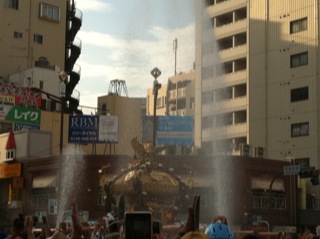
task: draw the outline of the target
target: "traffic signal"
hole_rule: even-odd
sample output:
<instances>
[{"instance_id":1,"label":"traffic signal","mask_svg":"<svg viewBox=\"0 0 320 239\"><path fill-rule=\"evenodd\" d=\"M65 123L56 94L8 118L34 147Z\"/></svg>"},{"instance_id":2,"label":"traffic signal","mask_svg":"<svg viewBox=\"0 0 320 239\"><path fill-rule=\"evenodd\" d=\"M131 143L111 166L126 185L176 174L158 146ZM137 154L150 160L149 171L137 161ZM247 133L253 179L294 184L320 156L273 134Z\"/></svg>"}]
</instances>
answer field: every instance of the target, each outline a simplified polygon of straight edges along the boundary
<instances>
[{"instance_id":1,"label":"traffic signal","mask_svg":"<svg viewBox=\"0 0 320 239\"><path fill-rule=\"evenodd\" d=\"M306 167L308 168L304 168L300 169L299 176L300 174L300 178L311 178L310 180L313 186L314 185L319 185L319 170L314 167Z\"/></svg>"},{"instance_id":2,"label":"traffic signal","mask_svg":"<svg viewBox=\"0 0 320 239\"><path fill-rule=\"evenodd\" d=\"M302 178L311 178L312 176L312 174L315 169L315 167L303 167L305 168L301 168L299 174L301 179Z\"/></svg>"},{"instance_id":3,"label":"traffic signal","mask_svg":"<svg viewBox=\"0 0 320 239\"><path fill-rule=\"evenodd\" d=\"M315 169L315 170L312 171L312 175L311 180L312 185L319 185L319 171Z\"/></svg>"}]
</instances>

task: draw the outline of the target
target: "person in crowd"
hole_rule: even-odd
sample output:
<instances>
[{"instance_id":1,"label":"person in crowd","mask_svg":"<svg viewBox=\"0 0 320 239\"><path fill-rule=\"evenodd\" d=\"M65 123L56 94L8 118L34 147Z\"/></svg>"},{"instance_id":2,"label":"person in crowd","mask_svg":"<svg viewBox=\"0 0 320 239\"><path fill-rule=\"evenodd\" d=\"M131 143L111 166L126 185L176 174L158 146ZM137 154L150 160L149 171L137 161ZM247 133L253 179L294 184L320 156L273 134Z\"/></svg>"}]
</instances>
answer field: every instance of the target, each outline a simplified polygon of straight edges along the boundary
<instances>
[{"instance_id":1,"label":"person in crowd","mask_svg":"<svg viewBox=\"0 0 320 239\"><path fill-rule=\"evenodd\" d=\"M78 204L76 199L75 198L72 202L72 217L71 215L72 221L71 238L72 239L81 239L83 235L85 230L80 220L78 212ZM91 238L91 235L90 236Z\"/></svg>"},{"instance_id":2,"label":"person in crowd","mask_svg":"<svg viewBox=\"0 0 320 239\"><path fill-rule=\"evenodd\" d=\"M278 239L285 239L286 237L286 233L284 231L280 231L278 234Z\"/></svg>"},{"instance_id":3,"label":"person in crowd","mask_svg":"<svg viewBox=\"0 0 320 239\"><path fill-rule=\"evenodd\" d=\"M302 234L300 239L313 239L313 235L311 231L311 228L309 226L305 226L304 229L303 233Z\"/></svg>"},{"instance_id":4,"label":"person in crowd","mask_svg":"<svg viewBox=\"0 0 320 239\"><path fill-rule=\"evenodd\" d=\"M11 228L11 232L7 239L36 239L36 238L33 232L34 221L32 216L26 216L24 219L23 217L20 213L19 216L19 217L15 219L14 218L13 224Z\"/></svg>"},{"instance_id":5,"label":"person in crowd","mask_svg":"<svg viewBox=\"0 0 320 239\"><path fill-rule=\"evenodd\" d=\"M11 227L10 232L6 239L14 239L21 236L21 234L24 230L24 220L22 215L20 214L19 213L19 217L13 220L13 223Z\"/></svg>"},{"instance_id":6,"label":"person in crowd","mask_svg":"<svg viewBox=\"0 0 320 239\"><path fill-rule=\"evenodd\" d=\"M319 238L320 234L320 225L316 226L316 234Z\"/></svg>"},{"instance_id":7,"label":"person in crowd","mask_svg":"<svg viewBox=\"0 0 320 239\"><path fill-rule=\"evenodd\" d=\"M210 237L210 239L220 238L224 238L226 239L230 238L234 238L232 230L228 227L229 226L221 221L216 221L213 223L209 224L204 233Z\"/></svg>"},{"instance_id":8,"label":"person in crowd","mask_svg":"<svg viewBox=\"0 0 320 239\"><path fill-rule=\"evenodd\" d=\"M43 225L41 229L41 233L40 231L39 235L36 236L36 239L45 239L53 235L52 234L52 233L49 225Z\"/></svg>"}]
</instances>

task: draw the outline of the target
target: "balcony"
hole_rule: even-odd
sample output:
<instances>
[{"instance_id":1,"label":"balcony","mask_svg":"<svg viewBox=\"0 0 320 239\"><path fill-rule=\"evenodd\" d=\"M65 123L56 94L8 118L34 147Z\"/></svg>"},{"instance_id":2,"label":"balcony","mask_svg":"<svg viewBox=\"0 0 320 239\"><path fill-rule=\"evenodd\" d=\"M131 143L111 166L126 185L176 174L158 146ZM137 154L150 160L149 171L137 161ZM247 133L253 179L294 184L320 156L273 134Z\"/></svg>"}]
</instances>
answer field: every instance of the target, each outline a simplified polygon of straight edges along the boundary
<instances>
[{"instance_id":1,"label":"balcony","mask_svg":"<svg viewBox=\"0 0 320 239\"><path fill-rule=\"evenodd\" d=\"M245 96L236 98L233 99L225 100L218 102L203 105L202 108L203 116L208 116L214 114L218 114L230 112L247 109L247 97Z\"/></svg>"},{"instance_id":2,"label":"balcony","mask_svg":"<svg viewBox=\"0 0 320 239\"><path fill-rule=\"evenodd\" d=\"M202 81L202 85L203 89L215 89L219 88L232 86L236 84L245 83L247 82L247 75L248 75L246 70L241 70L243 71L238 71L234 73L225 74L221 76L214 76L214 79L212 80L206 80Z\"/></svg>"},{"instance_id":3,"label":"balcony","mask_svg":"<svg viewBox=\"0 0 320 239\"><path fill-rule=\"evenodd\" d=\"M219 140L228 138L245 137L247 134L247 123L242 123L240 124L230 125L218 127L207 129L202 130L202 133L203 141L215 140Z\"/></svg>"},{"instance_id":4,"label":"balcony","mask_svg":"<svg viewBox=\"0 0 320 239\"><path fill-rule=\"evenodd\" d=\"M214 30L216 38L217 39L223 38L225 37L234 35L242 33L247 31L247 20L245 19L243 19L220 27L216 27Z\"/></svg>"},{"instance_id":5,"label":"balcony","mask_svg":"<svg viewBox=\"0 0 320 239\"><path fill-rule=\"evenodd\" d=\"M177 93L178 98L185 98L186 96L186 87L182 88L179 88L178 91L178 95Z\"/></svg>"},{"instance_id":6,"label":"balcony","mask_svg":"<svg viewBox=\"0 0 320 239\"><path fill-rule=\"evenodd\" d=\"M208 14L211 16L217 16L225 14L231 12L233 12L241 8L247 7L247 0L228 0L230 1L225 1L218 4L212 5L208 8Z\"/></svg>"},{"instance_id":7,"label":"balcony","mask_svg":"<svg viewBox=\"0 0 320 239\"><path fill-rule=\"evenodd\" d=\"M169 90L168 95L168 101L175 100L177 99L177 96L176 89L172 90Z\"/></svg>"},{"instance_id":8,"label":"balcony","mask_svg":"<svg viewBox=\"0 0 320 239\"><path fill-rule=\"evenodd\" d=\"M229 61L234 59L246 57L247 53L247 45L243 45L235 47L220 51L220 56L222 61Z\"/></svg>"}]
</instances>

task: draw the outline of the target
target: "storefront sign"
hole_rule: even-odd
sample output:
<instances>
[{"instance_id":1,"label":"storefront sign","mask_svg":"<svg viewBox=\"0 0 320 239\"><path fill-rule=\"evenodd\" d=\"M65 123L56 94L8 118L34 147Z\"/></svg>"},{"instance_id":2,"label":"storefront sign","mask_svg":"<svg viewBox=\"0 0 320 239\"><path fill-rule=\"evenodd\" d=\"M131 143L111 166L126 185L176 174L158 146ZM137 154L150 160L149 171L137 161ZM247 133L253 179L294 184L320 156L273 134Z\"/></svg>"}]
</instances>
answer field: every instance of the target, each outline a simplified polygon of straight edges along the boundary
<instances>
[{"instance_id":1,"label":"storefront sign","mask_svg":"<svg viewBox=\"0 0 320 239\"><path fill-rule=\"evenodd\" d=\"M0 165L0 178L21 177L21 163L15 163L17 164L12 164Z\"/></svg>"},{"instance_id":2,"label":"storefront sign","mask_svg":"<svg viewBox=\"0 0 320 239\"><path fill-rule=\"evenodd\" d=\"M1 85L0 83L0 95L4 95L11 96L15 98L14 103L16 105L22 105L26 107L41 107L42 100L42 96L41 92L35 92L30 89L31 88L22 87L18 87L14 85Z\"/></svg>"},{"instance_id":3,"label":"storefront sign","mask_svg":"<svg viewBox=\"0 0 320 239\"><path fill-rule=\"evenodd\" d=\"M10 95L4 95L0 94L0 105L15 105L15 97Z\"/></svg>"},{"instance_id":4,"label":"storefront sign","mask_svg":"<svg viewBox=\"0 0 320 239\"><path fill-rule=\"evenodd\" d=\"M6 120L21 123L34 124L38 125L40 124L41 116L41 110L37 109L29 108L18 106L13 106L15 107L11 108L7 115Z\"/></svg>"},{"instance_id":5,"label":"storefront sign","mask_svg":"<svg viewBox=\"0 0 320 239\"><path fill-rule=\"evenodd\" d=\"M22 177L13 177L12 182L12 188L15 189L23 189L24 187L24 178Z\"/></svg>"}]
</instances>

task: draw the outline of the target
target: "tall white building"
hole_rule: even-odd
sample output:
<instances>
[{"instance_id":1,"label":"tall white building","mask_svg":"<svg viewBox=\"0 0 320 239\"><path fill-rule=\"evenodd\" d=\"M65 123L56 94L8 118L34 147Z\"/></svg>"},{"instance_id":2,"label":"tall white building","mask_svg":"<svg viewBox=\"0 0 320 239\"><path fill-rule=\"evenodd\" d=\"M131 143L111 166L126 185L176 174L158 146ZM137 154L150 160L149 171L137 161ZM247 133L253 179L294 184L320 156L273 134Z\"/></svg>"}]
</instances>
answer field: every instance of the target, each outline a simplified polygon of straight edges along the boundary
<instances>
[{"instance_id":1,"label":"tall white building","mask_svg":"<svg viewBox=\"0 0 320 239\"><path fill-rule=\"evenodd\" d=\"M195 138L196 146L203 149L204 153L212 153L245 154L282 160L295 159L305 166L314 166L318 169L319 141L319 79L319 2L312 0L206 0L198 10L196 29L196 134Z\"/></svg>"}]
</instances>

